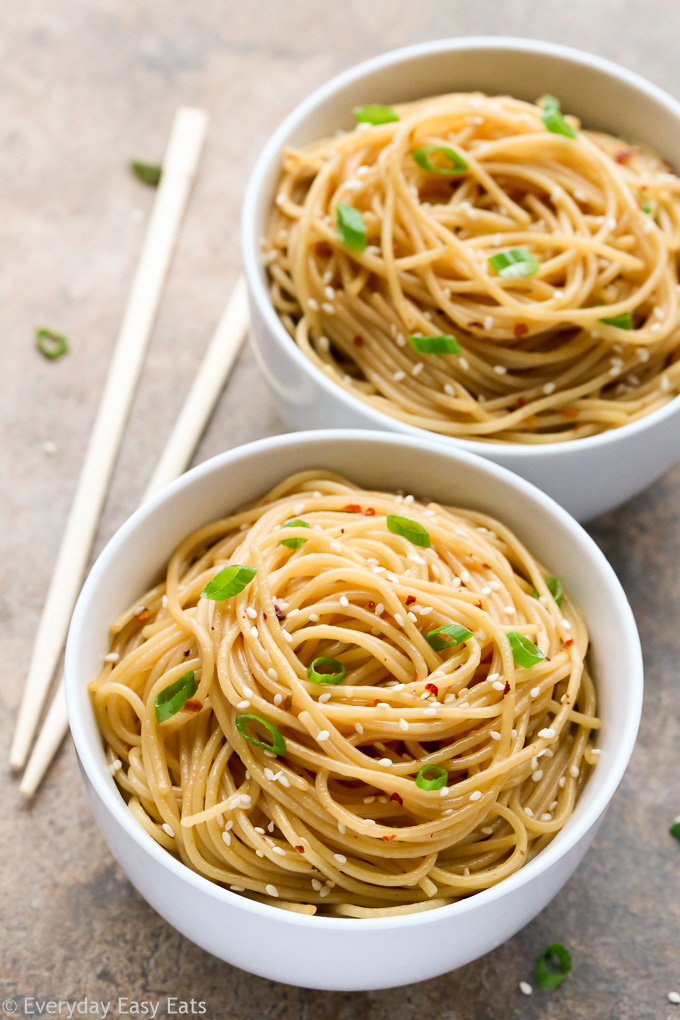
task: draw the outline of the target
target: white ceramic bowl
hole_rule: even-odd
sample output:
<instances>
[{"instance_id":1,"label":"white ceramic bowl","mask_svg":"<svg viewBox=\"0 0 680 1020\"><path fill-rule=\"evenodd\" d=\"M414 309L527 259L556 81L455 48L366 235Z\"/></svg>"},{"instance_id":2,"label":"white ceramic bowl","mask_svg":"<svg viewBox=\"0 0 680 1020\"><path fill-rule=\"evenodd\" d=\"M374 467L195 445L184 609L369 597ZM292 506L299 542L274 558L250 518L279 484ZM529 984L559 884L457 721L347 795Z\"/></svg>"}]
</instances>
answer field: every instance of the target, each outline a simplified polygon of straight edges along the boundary
<instances>
[{"instance_id":1,"label":"white ceramic bowl","mask_svg":"<svg viewBox=\"0 0 680 1020\"><path fill-rule=\"evenodd\" d=\"M70 724L93 813L110 849L138 891L171 925L211 953L246 970L282 982L325 989L354 990L389 987L426 979L465 964L499 945L535 916L561 888L585 854L630 758L639 724L642 694L641 650L633 615L616 576L595 543L563 509L524 480L489 462L433 441L382 433L344 430L297 434L262 440L215 457L186 474L134 514L107 545L91 571L74 612L66 652L66 686ZM133 820L109 772L86 686L98 672L107 649L108 625L161 571L175 546L191 531L258 496L290 473L318 467L345 474L362 486L391 490L405 488L416 494L485 511L504 520L554 573L560 576L584 612L592 638L592 661L602 722L600 759L567 825L537 858L500 884L460 902L428 912L382 919L346 919L298 915L253 901L217 886L189 869L162 848Z\"/></svg>"},{"instance_id":2,"label":"white ceramic bowl","mask_svg":"<svg viewBox=\"0 0 680 1020\"><path fill-rule=\"evenodd\" d=\"M246 194L243 213L243 251L250 298L253 343L257 360L283 418L294 428L355 427L384 429L412 436L434 435L375 410L339 387L305 357L283 327L269 299L259 243L266 230L280 170L282 150L289 144L300 145L353 126L352 107L369 102L398 102L446 92L479 90L492 94L506 94L532 101L545 92L557 94L566 110L580 117L586 126L607 131L625 139L646 141L674 165L680 167L680 105L663 91L632 72L594 56L557 45L509 38L465 38L421 44L385 54L343 73L312 94L291 113L274 134L256 163ZM680 397L639 421L602 434L563 443L531 446L436 437L445 446L477 453L517 472L554 497L580 521L617 506L647 486L680 457Z\"/></svg>"}]
</instances>

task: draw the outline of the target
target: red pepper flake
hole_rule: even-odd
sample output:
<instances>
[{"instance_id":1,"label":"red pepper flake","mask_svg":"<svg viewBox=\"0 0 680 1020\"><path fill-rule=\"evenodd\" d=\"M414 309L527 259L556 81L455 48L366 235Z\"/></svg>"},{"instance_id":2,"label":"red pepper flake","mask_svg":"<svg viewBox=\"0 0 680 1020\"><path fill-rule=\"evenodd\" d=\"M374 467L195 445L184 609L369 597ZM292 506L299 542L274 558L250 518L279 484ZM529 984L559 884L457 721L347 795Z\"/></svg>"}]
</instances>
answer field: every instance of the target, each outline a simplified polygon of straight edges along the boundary
<instances>
[{"instance_id":1,"label":"red pepper flake","mask_svg":"<svg viewBox=\"0 0 680 1020\"><path fill-rule=\"evenodd\" d=\"M570 647L574 644L574 640L575 639L571 638L563 642L563 647L566 648Z\"/></svg>"},{"instance_id":2,"label":"red pepper flake","mask_svg":"<svg viewBox=\"0 0 680 1020\"><path fill-rule=\"evenodd\" d=\"M188 649L184 651L183 655L186 657L190 655L190 650Z\"/></svg>"},{"instance_id":3,"label":"red pepper flake","mask_svg":"<svg viewBox=\"0 0 680 1020\"><path fill-rule=\"evenodd\" d=\"M197 699L188 699L184 704L183 711L192 713L196 713L201 711L203 707L203 703Z\"/></svg>"},{"instance_id":4,"label":"red pepper flake","mask_svg":"<svg viewBox=\"0 0 680 1020\"><path fill-rule=\"evenodd\" d=\"M358 504L348 504L342 509L346 512L353 513L361 513L363 508Z\"/></svg>"},{"instance_id":5,"label":"red pepper flake","mask_svg":"<svg viewBox=\"0 0 680 1020\"><path fill-rule=\"evenodd\" d=\"M368 707L377 707L379 703L379 701L380 700L376 699L369 703Z\"/></svg>"},{"instance_id":6,"label":"red pepper flake","mask_svg":"<svg viewBox=\"0 0 680 1020\"><path fill-rule=\"evenodd\" d=\"M439 692L438 686L433 683L428 683L425 685L425 689L432 693L435 697Z\"/></svg>"},{"instance_id":7,"label":"red pepper flake","mask_svg":"<svg viewBox=\"0 0 680 1020\"><path fill-rule=\"evenodd\" d=\"M579 417L579 410L575 408L566 408L562 410L563 416L567 418L573 419Z\"/></svg>"},{"instance_id":8,"label":"red pepper flake","mask_svg":"<svg viewBox=\"0 0 680 1020\"><path fill-rule=\"evenodd\" d=\"M509 693L510 691L510 685L509 681L506 681L505 684L504 691L504 695Z\"/></svg>"},{"instance_id":9,"label":"red pepper flake","mask_svg":"<svg viewBox=\"0 0 680 1020\"><path fill-rule=\"evenodd\" d=\"M472 321L467 323L467 328L477 328L482 329L483 327L482 323L477 321Z\"/></svg>"},{"instance_id":10,"label":"red pepper flake","mask_svg":"<svg viewBox=\"0 0 680 1020\"><path fill-rule=\"evenodd\" d=\"M403 800L401 796L397 793L395 791L390 797L390 801L394 801L400 805L401 806L403 806Z\"/></svg>"},{"instance_id":11,"label":"red pepper flake","mask_svg":"<svg viewBox=\"0 0 680 1020\"><path fill-rule=\"evenodd\" d=\"M381 837L382 840L386 842L390 842L394 840L396 838L396 834L391 834L393 835L386 835Z\"/></svg>"},{"instance_id":12,"label":"red pepper flake","mask_svg":"<svg viewBox=\"0 0 680 1020\"><path fill-rule=\"evenodd\" d=\"M275 606L275 612L276 616L279 621L282 621L286 619L286 615L276 604Z\"/></svg>"},{"instance_id":13,"label":"red pepper flake","mask_svg":"<svg viewBox=\"0 0 680 1020\"><path fill-rule=\"evenodd\" d=\"M375 605L377 605L372 601L368 601L366 605L368 609L372 611L375 609Z\"/></svg>"},{"instance_id":14,"label":"red pepper flake","mask_svg":"<svg viewBox=\"0 0 680 1020\"><path fill-rule=\"evenodd\" d=\"M405 603L407 606L411 605L416 602L416 597L413 595L409 595L406 599L406 603Z\"/></svg>"},{"instance_id":15,"label":"red pepper flake","mask_svg":"<svg viewBox=\"0 0 680 1020\"><path fill-rule=\"evenodd\" d=\"M627 150L623 150L616 154L615 159L617 163L622 164L627 162L634 154L634 150L629 149Z\"/></svg>"},{"instance_id":16,"label":"red pepper flake","mask_svg":"<svg viewBox=\"0 0 680 1020\"><path fill-rule=\"evenodd\" d=\"M294 847L296 851L302 854L306 853L305 852L304 846L300 845L297 845Z\"/></svg>"},{"instance_id":17,"label":"red pepper flake","mask_svg":"<svg viewBox=\"0 0 680 1020\"><path fill-rule=\"evenodd\" d=\"M517 401L517 405L518 409L522 408L526 405L526 401L525 397L521 396L519 396Z\"/></svg>"},{"instance_id":18,"label":"red pepper flake","mask_svg":"<svg viewBox=\"0 0 680 1020\"><path fill-rule=\"evenodd\" d=\"M353 344L357 346L362 346L364 342L363 337L359 335L355 335L353 339Z\"/></svg>"},{"instance_id":19,"label":"red pepper flake","mask_svg":"<svg viewBox=\"0 0 680 1020\"><path fill-rule=\"evenodd\" d=\"M263 612L263 619L266 620L267 620L267 614Z\"/></svg>"},{"instance_id":20,"label":"red pepper flake","mask_svg":"<svg viewBox=\"0 0 680 1020\"><path fill-rule=\"evenodd\" d=\"M514 333L515 337L520 338L528 333L528 326L523 323L517 323L514 328Z\"/></svg>"},{"instance_id":21,"label":"red pepper flake","mask_svg":"<svg viewBox=\"0 0 680 1020\"><path fill-rule=\"evenodd\" d=\"M491 565L485 562L484 562L481 564L483 568L487 569L491 569Z\"/></svg>"},{"instance_id":22,"label":"red pepper flake","mask_svg":"<svg viewBox=\"0 0 680 1020\"><path fill-rule=\"evenodd\" d=\"M145 608L135 615L134 619L140 622L143 622L151 618L151 613L149 609Z\"/></svg>"},{"instance_id":23,"label":"red pepper flake","mask_svg":"<svg viewBox=\"0 0 680 1020\"><path fill-rule=\"evenodd\" d=\"M362 511L363 515L368 516L375 516L376 512L374 508L370 507L368 507Z\"/></svg>"}]
</instances>

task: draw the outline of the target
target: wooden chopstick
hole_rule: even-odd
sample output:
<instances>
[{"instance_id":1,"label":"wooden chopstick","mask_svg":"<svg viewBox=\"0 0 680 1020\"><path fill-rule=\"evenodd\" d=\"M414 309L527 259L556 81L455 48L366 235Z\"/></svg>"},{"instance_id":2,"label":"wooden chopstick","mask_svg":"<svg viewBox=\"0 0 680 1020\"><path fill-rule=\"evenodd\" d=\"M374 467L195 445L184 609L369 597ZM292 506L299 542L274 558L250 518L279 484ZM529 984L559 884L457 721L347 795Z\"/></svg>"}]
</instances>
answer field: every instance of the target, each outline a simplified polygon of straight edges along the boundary
<instances>
[{"instance_id":1,"label":"wooden chopstick","mask_svg":"<svg viewBox=\"0 0 680 1020\"><path fill-rule=\"evenodd\" d=\"M185 401L143 497L143 502L153 497L158 490L178 476L186 469L201 437L242 345L248 326L248 311L246 287L243 277L239 277L229 302L206 351ZM64 682L62 677L20 784L20 791L29 798L36 792L68 729Z\"/></svg>"},{"instance_id":2,"label":"wooden chopstick","mask_svg":"<svg viewBox=\"0 0 680 1020\"><path fill-rule=\"evenodd\" d=\"M61 652L73 608L81 585L115 460L129 412L171 258L204 141L207 119L206 111L183 106L177 111L162 166L163 170L139 264L135 276L78 483L40 620L10 753L10 766L20 769L25 763L52 677Z\"/></svg>"}]
</instances>

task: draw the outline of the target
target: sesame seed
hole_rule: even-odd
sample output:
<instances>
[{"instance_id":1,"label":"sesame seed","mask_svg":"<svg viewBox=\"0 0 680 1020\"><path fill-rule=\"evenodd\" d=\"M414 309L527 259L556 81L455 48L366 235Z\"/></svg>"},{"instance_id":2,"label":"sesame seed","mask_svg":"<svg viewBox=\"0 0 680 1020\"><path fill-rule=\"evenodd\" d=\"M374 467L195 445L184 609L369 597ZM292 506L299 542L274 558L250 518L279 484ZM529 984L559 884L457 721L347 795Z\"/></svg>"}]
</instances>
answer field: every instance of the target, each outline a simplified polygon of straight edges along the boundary
<instances>
[{"instance_id":1,"label":"sesame seed","mask_svg":"<svg viewBox=\"0 0 680 1020\"><path fill-rule=\"evenodd\" d=\"M438 705L432 705L425 709L423 714L427 716L433 716L437 714L438 710Z\"/></svg>"},{"instance_id":2,"label":"sesame seed","mask_svg":"<svg viewBox=\"0 0 680 1020\"><path fill-rule=\"evenodd\" d=\"M481 791L477 790L471 793L469 797L469 800L474 802L480 800L482 796L482 795Z\"/></svg>"},{"instance_id":3,"label":"sesame seed","mask_svg":"<svg viewBox=\"0 0 680 1020\"><path fill-rule=\"evenodd\" d=\"M265 778L269 781L274 781L274 777L275 775L272 769L267 766L264 771Z\"/></svg>"},{"instance_id":4,"label":"sesame seed","mask_svg":"<svg viewBox=\"0 0 680 1020\"><path fill-rule=\"evenodd\" d=\"M258 826L254 826L254 831L262 835L264 835L265 831L263 827Z\"/></svg>"},{"instance_id":5,"label":"sesame seed","mask_svg":"<svg viewBox=\"0 0 680 1020\"><path fill-rule=\"evenodd\" d=\"M318 344L320 349L325 352L328 352L330 348L330 341L328 337L322 335L319 337Z\"/></svg>"},{"instance_id":6,"label":"sesame seed","mask_svg":"<svg viewBox=\"0 0 680 1020\"><path fill-rule=\"evenodd\" d=\"M310 622L314 622L314 623L318 622L320 618L318 613L311 613L310 612L309 617Z\"/></svg>"},{"instance_id":7,"label":"sesame seed","mask_svg":"<svg viewBox=\"0 0 680 1020\"><path fill-rule=\"evenodd\" d=\"M654 228L654 224L651 219L647 219L644 224L642 229L644 234L650 233Z\"/></svg>"},{"instance_id":8,"label":"sesame seed","mask_svg":"<svg viewBox=\"0 0 680 1020\"><path fill-rule=\"evenodd\" d=\"M561 624L565 629L570 630L571 628L571 623L567 620L563 618L561 621Z\"/></svg>"},{"instance_id":9,"label":"sesame seed","mask_svg":"<svg viewBox=\"0 0 680 1020\"><path fill-rule=\"evenodd\" d=\"M384 757L384 758L379 759L378 764L379 764L386 767L391 766L393 763L391 759L389 758Z\"/></svg>"},{"instance_id":10,"label":"sesame seed","mask_svg":"<svg viewBox=\"0 0 680 1020\"><path fill-rule=\"evenodd\" d=\"M532 698L538 697L540 694L540 686L536 686L531 689L529 693Z\"/></svg>"},{"instance_id":11,"label":"sesame seed","mask_svg":"<svg viewBox=\"0 0 680 1020\"><path fill-rule=\"evenodd\" d=\"M505 684L501 681L494 681L492 685L493 688L498 691L503 691L505 687Z\"/></svg>"},{"instance_id":12,"label":"sesame seed","mask_svg":"<svg viewBox=\"0 0 680 1020\"><path fill-rule=\"evenodd\" d=\"M523 810L525 810L525 814L529 817L533 817L534 813L530 807L527 807Z\"/></svg>"},{"instance_id":13,"label":"sesame seed","mask_svg":"<svg viewBox=\"0 0 680 1020\"><path fill-rule=\"evenodd\" d=\"M577 778L579 775L579 767L574 764L572 764L569 769L569 773L572 778Z\"/></svg>"},{"instance_id":14,"label":"sesame seed","mask_svg":"<svg viewBox=\"0 0 680 1020\"><path fill-rule=\"evenodd\" d=\"M487 676L487 680L493 683L495 681L500 679L501 674L496 672L492 673Z\"/></svg>"},{"instance_id":15,"label":"sesame seed","mask_svg":"<svg viewBox=\"0 0 680 1020\"><path fill-rule=\"evenodd\" d=\"M322 311L329 315L335 314L335 308L332 304L328 302L324 302L321 306Z\"/></svg>"},{"instance_id":16,"label":"sesame seed","mask_svg":"<svg viewBox=\"0 0 680 1020\"><path fill-rule=\"evenodd\" d=\"M330 692L325 692L319 696L318 701L321 703L325 703L330 700L331 696L332 696Z\"/></svg>"},{"instance_id":17,"label":"sesame seed","mask_svg":"<svg viewBox=\"0 0 680 1020\"><path fill-rule=\"evenodd\" d=\"M521 992L525 995L531 995L533 990L531 985L525 981L521 981L519 984L519 988Z\"/></svg>"},{"instance_id":18,"label":"sesame seed","mask_svg":"<svg viewBox=\"0 0 680 1020\"><path fill-rule=\"evenodd\" d=\"M493 316L487 315L484 320L484 328L487 332L494 328L494 321Z\"/></svg>"},{"instance_id":19,"label":"sesame seed","mask_svg":"<svg viewBox=\"0 0 680 1020\"><path fill-rule=\"evenodd\" d=\"M566 777L562 776L558 781L558 786L563 789L566 784Z\"/></svg>"},{"instance_id":20,"label":"sesame seed","mask_svg":"<svg viewBox=\"0 0 680 1020\"><path fill-rule=\"evenodd\" d=\"M285 639L288 643L292 643L293 639L293 638L292 634L284 629L282 632Z\"/></svg>"},{"instance_id":21,"label":"sesame seed","mask_svg":"<svg viewBox=\"0 0 680 1020\"><path fill-rule=\"evenodd\" d=\"M591 748L590 753L592 756L597 757L601 754L601 749L597 748Z\"/></svg>"},{"instance_id":22,"label":"sesame seed","mask_svg":"<svg viewBox=\"0 0 680 1020\"><path fill-rule=\"evenodd\" d=\"M313 298L308 298L307 304L310 309L314 311L319 311L319 304L317 300Z\"/></svg>"},{"instance_id":23,"label":"sesame seed","mask_svg":"<svg viewBox=\"0 0 680 1020\"><path fill-rule=\"evenodd\" d=\"M448 395L453 396L455 392L454 387L450 384L448 383L444 385L444 392Z\"/></svg>"},{"instance_id":24,"label":"sesame seed","mask_svg":"<svg viewBox=\"0 0 680 1020\"><path fill-rule=\"evenodd\" d=\"M411 374L416 377L423 370L424 366L424 362L418 362L412 367Z\"/></svg>"},{"instance_id":25,"label":"sesame seed","mask_svg":"<svg viewBox=\"0 0 680 1020\"><path fill-rule=\"evenodd\" d=\"M392 376L393 381L398 382L402 381L406 378L406 374L403 370L399 370L394 372Z\"/></svg>"},{"instance_id":26,"label":"sesame seed","mask_svg":"<svg viewBox=\"0 0 680 1020\"><path fill-rule=\"evenodd\" d=\"M331 551L338 553L342 552L342 548L341 544L337 541L333 541L330 545Z\"/></svg>"},{"instance_id":27,"label":"sesame seed","mask_svg":"<svg viewBox=\"0 0 680 1020\"><path fill-rule=\"evenodd\" d=\"M335 860L342 864L346 864L347 863L347 859L345 855L336 853L334 856Z\"/></svg>"},{"instance_id":28,"label":"sesame seed","mask_svg":"<svg viewBox=\"0 0 680 1020\"><path fill-rule=\"evenodd\" d=\"M103 662L116 663L120 660L120 656L118 652L112 652L107 654L104 658Z\"/></svg>"},{"instance_id":29,"label":"sesame seed","mask_svg":"<svg viewBox=\"0 0 680 1020\"><path fill-rule=\"evenodd\" d=\"M544 812L540 817L540 821L551 821L552 819L552 814L548 812Z\"/></svg>"},{"instance_id":30,"label":"sesame seed","mask_svg":"<svg viewBox=\"0 0 680 1020\"><path fill-rule=\"evenodd\" d=\"M511 731L511 737L513 740L516 739L517 735L517 731L514 727Z\"/></svg>"},{"instance_id":31,"label":"sesame seed","mask_svg":"<svg viewBox=\"0 0 680 1020\"><path fill-rule=\"evenodd\" d=\"M174 839L175 834L173 828L166 822L162 823L162 828L165 833Z\"/></svg>"},{"instance_id":32,"label":"sesame seed","mask_svg":"<svg viewBox=\"0 0 680 1020\"><path fill-rule=\"evenodd\" d=\"M322 883L318 880L313 878L311 881L312 887L316 892L320 892L322 888Z\"/></svg>"},{"instance_id":33,"label":"sesame seed","mask_svg":"<svg viewBox=\"0 0 680 1020\"><path fill-rule=\"evenodd\" d=\"M359 735L363 735L364 731L364 727L363 726L360 722L355 722L354 727L356 731Z\"/></svg>"},{"instance_id":34,"label":"sesame seed","mask_svg":"<svg viewBox=\"0 0 680 1020\"><path fill-rule=\"evenodd\" d=\"M408 618L413 622L417 622L417 618L415 614L411 611L410 610L407 614Z\"/></svg>"},{"instance_id":35,"label":"sesame seed","mask_svg":"<svg viewBox=\"0 0 680 1020\"><path fill-rule=\"evenodd\" d=\"M514 606L510 605L503 607L503 611L508 615L514 615L516 611Z\"/></svg>"},{"instance_id":36,"label":"sesame seed","mask_svg":"<svg viewBox=\"0 0 680 1020\"><path fill-rule=\"evenodd\" d=\"M493 740L498 741L502 738L500 732L494 730L490 730L490 735Z\"/></svg>"},{"instance_id":37,"label":"sesame seed","mask_svg":"<svg viewBox=\"0 0 680 1020\"><path fill-rule=\"evenodd\" d=\"M324 292L329 301L333 301L335 297L335 291L333 287L329 285L325 287L325 291Z\"/></svg>"},{"instance_id":38,"label":"sesame seed","mask_svg":"<svg viewBox=\"0 0 680 1020\"><path fill-rule=\"evenodd\" d=\"M275 201L276 205L280 206L284 204L286 200L286 196L281 192L276 195Z\"/></svg>"},{"instance_id":39,"label":"sesame seed","mask_svg":"<svg viewBox=\"0 0 680 1020\"><path fill-rule=\"evenodd\" d=\"M538 782L542 779L543 775L543 770L539 769L533 773L531 777L534 782Z\"/></svg>"},{"instance_id":40,"label":"sesame seed","mask_svg":"<svg viewBox=\"0 0 680 1020\"><path fill-rule=\"evenodd\" d=\"M394 619L397 624L400 628L404 626L404 622L403 618L400 613L395 613L394 615Z\"/></svg>"},{"instance_id":41,"label":"sesame seed","mask_svg":"<svg viewBox=\"0 0 680 1020\"><path fill-rule=\"evenodd\" d=\"M276 693L273 698L273 702L276 707L280 706L283 700L283 696L279 693Z\"/></svg>"},{"instance_id":42,"label":"sesame seed","mask_svg":"<svg viewBox=\"0 0 680 1020\"><path fill-rule=\"evenodd\" d=\"M265 890L267 894L273 897L278 897L279 895L278 889L272 884L266 884Z\"/></svg>"},{"instance_id":43,"label":"sesame seed","mask_svg":"<svg viewBox=\"0 0 680 1020\"><path fill-rule=\"evenodd\" d=\"M341 606L346 607L350 606L349 605L349 601L348 599L345 595L341 595L339 601Z\"/></svg>"},{"instance_id":44,"label":"sesame seed","mask_svg":"<svg viewBox=\"0 0 680 1020\"><path fill-rule=\"evenodd\" d=\"M653 323L650 327L650 332L659 332L662 328L662 324L657 322L658 323Z\"/></svg>"},{"instance_id":45,"label":"sesame seed","mask_svg":"<svg viewBox=\"0 0 680 1020\"><path fill-rule=\"evenodd\" d=\"M247 615L252 619L256 619L257 617L257 612L254 608L250 607L249 606L246 610Z\"/></svg>"},{"instance_id":46,"label":"sesame seed","mask_svg":"<svg viewBox=\"0 0 680 1020\"><path fill-rule=\"evenodd\" d=\"M317 742L323 742L329 739L330 735L329 730L321 730L317 735Z\"/></svg>"},{"instance_id":47,"label":"sesame seed","mask_svg":"<svg viewBox=\"0 0 680 1020\"><path fill-rule=\"evenodd\" d=\"M461 356L458 359L458 366L464 371L469 370L469 363L465 357Z\"/></svg>"},{"instance_id":48,"label":"sesame seed","mask_svg":"<svg viewBox=\"0 0 680 1020\"><path fill-rule=\"evenodd\" d=\"M402 731L408 731L409 727L409 724L406 719L400 717L399 722L399 726Z\"/></svg>"},{"instance_id":49,"label":"sesame seed","mask_svg":"<svg viewBox=\"0 0 680 1020\"><path fill-rule=\"evenodd\" d=\"M492 591L491 587L487 586L483 587L481 593L485 595L490 595Z\"/></svg>"},{"instance_id":50,"label":"sesame seed","mask_svg":"<svg viewBox=\"0 0 680 1020\"><path fill-rule=\"evenodd\" d=\"M250 707L250 701L246 699L244 699L237 704L237 708L242 711Z\"/></svg>"},{"instance_id":51,"label":"sesame seed","mask_svg":"<svg viewBox=\"0 0 680 1020\"><path fill-rule=\"evenodd\" d=\"M396 691L400 691L404 689L405 685L404 683L398 683L393 685L392 690Z\"/></svg>"},{"instance_id":52,"label":"sesame seed","mask_svg":"<svg viewBox=\"0 0 680 1020\"><path fill-rule=\"evenodd\" d=\"M253 638L257 640L259 636L258 629L254 625L251 629L251 634Z\"/></svg>"},{"instance_id":53,"label":"sesame seed","mask_svg":"<svg viewBox=\"0 0 680 1020\"><path fill-rule=\"evenodd\" d=\"M615 218L609 218L606 222L607 227L611 230L615 230L617 226L617 222Z\"/></svg>"},{"instance_id":54,"label":"sesame seed","mask_svg":"<svg viewBox=\"0 0 680 1020\"><path fill-rule=\"evenodd\" d=\"M671 389L670 381L666 375L662 375L661 380L661 390L667 392Z\"/></svg>"},{"instance_id":55,"label":"sesame seed","mask_svg":"<svg viewBox=\"0 0 680 1020\"><path fill-rule=\"evenodd\" d=\"M288 779L284 774L280 774L278 778L279 783L286 788L290 788L290 783Z\"/></svg>"},{"instance_id":56,"label":"sesame seed","mask_svg":"<svg viewBox=\"0 0 680 1020\"><path fill-rule=\"evenodd\" d=\"M667 996L669 1001L674 1004L680 1004L680 993L674 991L670 991Z\"/></svg>"},{"instance_id":57,"label":"sesame seed","mask_svg":"<svg viewBox=\"0 0 680 1020\"><path fill-rule=\"evenodd\" d=\"M556 732L553 728L547 727L539 730L538 735L539 737L544 738L550 739L554 737Z\"/></svg>"},{"instance_id":58,"label":"sesame seed","mask_svg":"<svg viewBox=\"0 0 680 1020\"><path fill-rule=\"evenodd\" d=\"M381 708L388 709L391 707L389 703L383 702L378 702L376 707Z\"/></svg>"},{"instance_id":59,"label":"sesame seed","mask_svg":"<svg viewBox=\"0 0 680 1020\"><path fill-rule=\"evenodd\" d=\"M503 375L507 374L507 368L501 364L497 364L492 367L494 372L499 375Z\"/></svg>"},{"instance_id":60,"label":"sesame seed","mask_svg":"<svg viewBox=\"0 0 680 1020\"><path fill-rule=\"evenodd\" d=\"M448 786L444 786L439 789L439 793L440 797L444 797L448 795L449 791Z\"/></svg>"},{"instance_id":61,"label":"sesame seed","mask_svg":"<svg viewBox=\"0 0 680 1020\"><path fill-rule=\"evenodd\" d=\"M382 603L378 603L375 607L374 611L376 616L381 616L384 611L384 604Z\"/></svg>"},{"instance_id":62,"label":"sesame seed","mask_svg":"<svg viewBox=\"0 0 680 1020\"><path fill-rule=\"evenodd\" d=\"M486 826L481 828L481 833L485 835L489 835L493 834L493 827L489 826Z\"/></svg>"}]
</instances>

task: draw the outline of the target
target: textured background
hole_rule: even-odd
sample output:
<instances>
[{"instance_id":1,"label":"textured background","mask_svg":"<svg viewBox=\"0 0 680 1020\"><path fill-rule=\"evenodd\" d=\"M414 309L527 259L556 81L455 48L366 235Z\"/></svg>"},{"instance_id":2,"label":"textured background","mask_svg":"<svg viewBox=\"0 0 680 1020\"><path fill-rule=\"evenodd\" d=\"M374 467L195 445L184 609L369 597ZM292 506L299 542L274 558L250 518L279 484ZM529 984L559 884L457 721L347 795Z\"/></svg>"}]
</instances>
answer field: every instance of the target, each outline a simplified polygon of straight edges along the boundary
<instances>
[{"instance_id":1,"label":"textured background","mask_svg":"<svg viewBox=\"0 0 680 1020\"><path fill-rule=\"evenodd\" d=\"M509 34L565 42L617 60L680 96L680 74L673 28L677 5L668 0L413 0L345 0L337 4L308 0L204 0L199 5L172 0L0 0L0 345L3 442L0 448L0 699L8 745L37 620L141 243L152 194L126 172L129 157L156 162L162 154L174 110L181 101L204 105L210 113L210 134L99 533L98 550L136 505L239 269L239 207L249 168L272 128L309 91L352 63L394 46L448 35ZM641 735L633 761L593 850L568 886L537 920L504 946L460 971L406 989L358 994L313 993L251 977L208 956L163 923L129 886L104 845L86 806L72 748L67 743L34 804L25 807L7 771L5 745L0 764L0 999L15 996L22 1016L23 998L164 1000L167 995L204 1000L209 1018L320 1020L569 1018L574 1020L680 1018L665 993L679 988L680 850L666 830L680 808L677 708L680 468L637 499L591 526L592 533L610 558L634 605L645 652L647 690ZM198 452L198 459L283 428L245 351ZM534 958L556 938L571 948L575 970L559 991L520 995L518 981L532 978ZM71 355L47 363L33 350L33 332L46 324L71 338ZM58 444L55 455L44 452L46 439Z\"/></svg>"}]
</instances>

